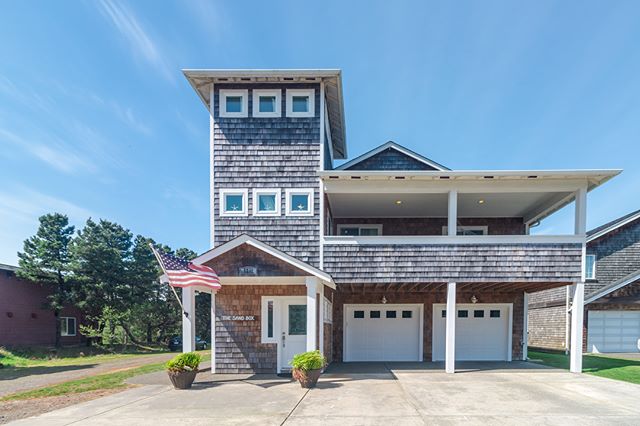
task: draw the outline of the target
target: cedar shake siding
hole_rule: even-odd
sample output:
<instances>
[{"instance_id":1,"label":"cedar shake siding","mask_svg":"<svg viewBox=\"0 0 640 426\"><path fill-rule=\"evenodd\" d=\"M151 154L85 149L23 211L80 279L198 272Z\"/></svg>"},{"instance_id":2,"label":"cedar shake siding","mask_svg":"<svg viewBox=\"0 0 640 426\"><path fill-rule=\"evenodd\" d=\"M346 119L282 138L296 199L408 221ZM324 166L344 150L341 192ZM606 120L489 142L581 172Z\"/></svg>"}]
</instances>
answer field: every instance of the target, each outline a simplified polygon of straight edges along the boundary
<instances>
[{"instance_id":1,"label":"cedar shake siding","mask_svg":"<svg viewBox=\"0 0 640 426\"><path fill-rule=\"evenodd\" d=\"M382 235L404 236L413 235L443 235L443 226L447 226L447 218L333 218L333 235L339 235L338 230L338 225L359 224L382 224ZM525 226L522 218L461 218L457 221L459 226L487 226L488 235L525 235Z\"/></svg>"},{"instance_id":2,"label":"cedar shake siding","mask_svg":"<svg viewBox=\"0 0 640 426\"><path fill-rule=\"evenodd\" d=\"M580 279L581 249L580 244L568 244L547 243L543 244L470 244L448 245L443 244L423 245L413 245L373 244L369 245L327 244L324 248L324 270L330 273L337 284L372 283L465 282L529 282L570 283Z\"/></svg>"},{"instance_id":3,"label":"cedar shake siding","mask_svg":"<svg viewBox=\"0 0 640 426\"><path fill-rule=\"evenodd\" d=\"M303 261L317 267L319 263L319 185L317 171L320 166L320 129L319 125L320 93L318 84L215 84L213 165L214 169L214 224L215 246L222 244L244 233L248 234ZM278 118L252 118L252 89L282 89L282 116ZM286 88L296 89L315 88L315 117L303 118L285 118ZM248 118L225 118L219 116L219 93L220 89L248 89ZM286 216L285 192L286 188L314 188L314 216ZM253 215L253 191L257 188L280 188L282 192L281 199L281 215L277 217L261 217ZM230 188L248 189L248 216L220 217L220 190Z\"/></svg>"},{"instance_id":4,"label":"cedar shake siding","mask_svg":"<svg viewBox=\"0 0 640 426\"><path fill-rule=\"evenodd\" d=\"M366 170L438 170L437 169L421 161L419 161L395 149L390 147L376 154L345 169L346 170L357 170L359 171Z\"/></svg>"}]
</instances>

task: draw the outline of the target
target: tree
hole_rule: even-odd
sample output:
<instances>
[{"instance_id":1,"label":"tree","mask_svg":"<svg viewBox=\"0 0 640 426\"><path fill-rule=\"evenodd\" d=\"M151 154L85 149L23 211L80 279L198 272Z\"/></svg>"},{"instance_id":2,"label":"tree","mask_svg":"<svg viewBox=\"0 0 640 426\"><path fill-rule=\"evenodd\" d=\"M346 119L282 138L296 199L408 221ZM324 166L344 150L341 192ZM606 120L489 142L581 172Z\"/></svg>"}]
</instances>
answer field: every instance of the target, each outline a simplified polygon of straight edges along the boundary
<instances>
[{"instance_id":1,"label":"tree","mask_svg":"<svg viewBox=\"0 0 640 426\"><path fill-rule=\"evenodd\" d=\"M69 250L75 228L69 224L68 216L58 213L43 215L39 219L40 224L36 234L24 241L23 252L18 252L19 264L17 276L27 280L51 286L53 290L48 299L48 306L53 312L56 319L56 330L55 343L56 347L60 347L60 313L64 306L71 301L73 291L69 282L70 263Z\"/></svg>"}]
</instances>

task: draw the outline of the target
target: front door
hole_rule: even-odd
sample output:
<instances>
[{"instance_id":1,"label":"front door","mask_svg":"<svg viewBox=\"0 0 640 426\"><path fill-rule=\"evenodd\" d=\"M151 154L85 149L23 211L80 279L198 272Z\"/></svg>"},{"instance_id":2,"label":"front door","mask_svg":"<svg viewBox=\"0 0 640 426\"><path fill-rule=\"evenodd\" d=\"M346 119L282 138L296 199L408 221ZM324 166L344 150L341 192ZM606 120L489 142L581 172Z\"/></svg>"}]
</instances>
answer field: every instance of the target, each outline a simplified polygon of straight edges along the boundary
<instances>
[{"instance_id":1,"label":"front door","mask_svg":"<svg viewBox=\"0 0 640 426\"><path fill-rule=\"evenodd\" d=\"M300 298L300 300L291 300L283 301L281 307L282 316L281 341L281 361L282 370L287 370L291 369L290 362L295 355L306 351L306 329L307 319L306 298Z\"/></svg>"}]
</instances>

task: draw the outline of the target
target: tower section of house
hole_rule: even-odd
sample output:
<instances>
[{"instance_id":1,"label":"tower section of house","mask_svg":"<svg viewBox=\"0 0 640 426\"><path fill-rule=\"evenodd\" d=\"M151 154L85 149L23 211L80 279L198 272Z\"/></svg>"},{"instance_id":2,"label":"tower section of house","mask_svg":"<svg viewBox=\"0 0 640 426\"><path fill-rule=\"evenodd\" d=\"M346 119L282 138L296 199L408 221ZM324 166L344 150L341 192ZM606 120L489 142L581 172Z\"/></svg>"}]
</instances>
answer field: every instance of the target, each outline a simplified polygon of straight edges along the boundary
<instances>
[{"instance_id":1,"label":"tower section of house","mask_svg":"<svg viewBox=\"0 0 640 426\"><path fill-rule=\"evenodd\" d=\"M584 337L585 350L589 352L640 352L640 211L635 211L589 231L586 239ZM571 289L559 288L534 294L530 299L530 337L532 346L548 349L567 349L568 322L571 314L572 293Z\"/></svg>"}]
</instances>

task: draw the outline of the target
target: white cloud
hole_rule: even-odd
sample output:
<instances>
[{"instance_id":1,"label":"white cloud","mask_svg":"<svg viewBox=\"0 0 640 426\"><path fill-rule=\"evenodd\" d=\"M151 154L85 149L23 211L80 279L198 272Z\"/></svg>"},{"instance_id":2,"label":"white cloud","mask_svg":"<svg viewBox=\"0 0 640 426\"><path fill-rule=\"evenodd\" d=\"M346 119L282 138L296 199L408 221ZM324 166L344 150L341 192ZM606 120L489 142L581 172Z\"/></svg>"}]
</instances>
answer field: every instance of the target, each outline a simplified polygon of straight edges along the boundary
<instances>
[{"instance_id":1,"label":"white cloud","mask_svg":"<svg viewBox=\"0 0 640 426\"><path fill-rule=\"evenodd\" d=\"M172 69L165 60L163 55L157 45L144 29L132 11L127 8L121 3L116 4L115 2L108 0L102 0L100 3L103 14L110 19L112 23L130 45L134 52L135 56L139 55L147 61L153 68L158 70L168 79L174 81L174 77Z\"/></svg>"},{"instance_id":2,"label":"white cloud","mask_svg":"<svg viewBox=\"0 0 640 426\"><path fill-rule=\"evenodd\" d=\"M223 9L219 3L209 0L192 0L190 1L184 2L184 6L188 8L194 18L199 25L203 33L207 36L208 40L220 41L226 25L230 22L228 19L224 19Z\"/></svg>"}]
</instances>

